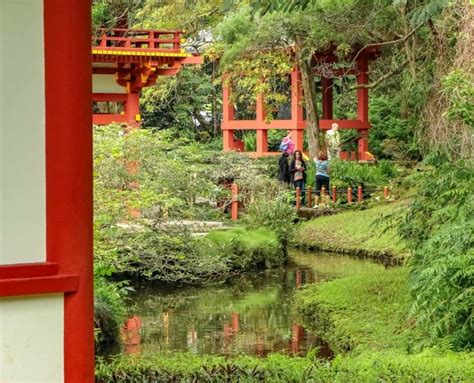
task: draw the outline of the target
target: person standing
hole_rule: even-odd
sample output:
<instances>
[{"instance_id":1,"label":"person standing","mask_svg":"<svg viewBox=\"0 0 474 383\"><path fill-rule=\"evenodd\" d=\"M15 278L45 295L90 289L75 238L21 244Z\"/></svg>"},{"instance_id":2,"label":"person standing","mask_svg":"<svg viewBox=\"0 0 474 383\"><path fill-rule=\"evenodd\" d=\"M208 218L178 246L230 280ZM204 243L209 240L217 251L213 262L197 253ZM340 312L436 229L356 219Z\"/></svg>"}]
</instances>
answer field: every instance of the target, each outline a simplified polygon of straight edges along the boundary
<instances>
[{"instance_id":1,"label":"person standing","mask_svg":"<svg viewBox=\"0 0 474 383\"><path fill-rule=\"evenodd\" d=\"M295 150L293 160L291 161L290 168L290 175L292 183L295 188L300 188L302 203L304 206L305 194L306 168L306 165L303 158L301 150Z\"/></svg>"},{"instance_id":2,"label":"person standing","mask_svg":"<svg viewBox=\"0 0 474 383\"><path fill-rule=\"evenodd\" d=\"M339 158L340 150L340 135L338 131L339 126L336 122L331 125L331 129L327 132L325 137L326 145L328 149L328 161L331 161L333 159L337 159Z\"/></svg>"},{"instance_id":3,"label":"person standing","mask_svg":"<svg viewBox=\"0 0 474 383\"><path fill-rule=\"evenodd\" d=\"M315 189L316 195L315 200L315 207L318 207L320 199L321 199L321 203L324 203L321 198L321 191L323 185L327 193L329 193L330 184L329 169L329 164L327 152L326 150L320 150L317 157L314 159L316 167L316 172Z\"/></svg>"},{"instance_id":4,"label":"person standing","mask_svg":"<svg viewBox=\"0 0 474 383\"><path fill-rule=\"evenodd\" d=\"M288 185L290 184L290 170L288 160L289 156L287 152L283 152L279 160L279 167L278 180Z\"/></svg>"},{"instance_id":5,"label":"person standing","mask_svg":"<svg viewBox=\"0 0 474 383\"><path fill-rule=\"evenodd\" d=\"M284 152L288 153L288 155L292 155L293 154L295 149L295 145L292 140L292 133L290 129L289 131L288 129L287 134L282 140L279 149Z\"/></svg>"}]
</instances>

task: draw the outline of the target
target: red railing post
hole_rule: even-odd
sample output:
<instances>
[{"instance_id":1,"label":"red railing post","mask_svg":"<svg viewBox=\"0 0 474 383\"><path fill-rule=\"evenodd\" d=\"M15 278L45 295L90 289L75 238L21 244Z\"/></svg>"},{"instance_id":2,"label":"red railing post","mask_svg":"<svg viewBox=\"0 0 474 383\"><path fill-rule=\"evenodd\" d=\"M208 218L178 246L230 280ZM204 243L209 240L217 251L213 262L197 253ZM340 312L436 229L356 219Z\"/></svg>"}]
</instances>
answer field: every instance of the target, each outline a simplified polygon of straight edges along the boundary
<instances>
[{"instance_id":1,"label":"red railing post","mask_svg":"<svg viewBox=\"0 0 474 383\"><path fill-rule=\"evenodd\" d=\"M106 47L107 45L107 36L105 32L103 33L102 33L100 42L100 46L102 47Z\"/></svg>"},{"instance_id":2,"label":"red railing post","mask_svg":"<svg viewBox=\"0 0 474 383\"><path fill-rule=\"evenodd\" d=\"M180 32L175 32L174 35L174 40L175 40L173 44L173 49L180 49Z\"/></svg>"},{"instance_id":3,"label":"red railing post","mask_svg":"<svg viewBox=\"0 0 474 383\"><path fill-rule=\"evenodd\" d=\"M238 188L237 184L233 183L231 187L232 196L231 209L231 220L236 221L238 218Z\"/></svg>"},{"instance_id":4,"label":"red railing post","mask_svg":"<svg viewBox=\"0 0 474 383\"><path fill-rule=\"evenodd\" d=\"M148 37L149 42L148 43L148 47L152 49L156 48L155 47L155 33L154 31L150 31Z\"/></svg>"},{"instance_id":5,"label":"red railing post","mask_svg":"<svg viewBox=\"0 0 474 383\"><path fill-rule=\"evenodd\" d=\"M384 187L383 196L384 194L384 199L387 200L389 196L389 189L388 187Z\"/></svg>"},{"instance_id":6,"label":"red railing post","mask_svg":"<svg viewBox=\"0 0 474 383\"><path fill-rule=\"evenodd\" d=\"M301 191L299 187L297 187L296 190L296 209L300 209L301 205Z\"/></svg>"},{"instance_id":7,"label":"red railing post","mask_svg":"<svg viewBox=\"0 0 474 383\"><path fill-rule=\"evenodd\" d=\"M312 196L312 187L310 186L308 186L307 191L307 204L308 208L311 208Z\"/></svg>"},{"instance_id":8,"label":"red railing post","mask_svg":"<svg viewBox=\"0 0 474 383\"><path fill-rule=\"evenodd\" d=\"M352 204L352 188L349 187L347 190L347 200L349 205Z\"/></svg>"},{"instance_id":9,"label":"red railing post","mask_svg":"<svg viewBox=\"0 0 474 383\"><path fill-rule=\"evenodd\" d=\"M359 203L363 201L363 199L362 186L360 185L359 184L358 189L357 195L358 201Z\"/></svg>"},{"instance_id":10,"label":"red railing post","mask_svg":"<svg viewBox=\"0 0 474 383\"><path fill-rule=\"evenodd\" d=\"M333 186L332 191L332 200L335 204L337 200L337 187L335 186Z\"/></svg>"}]
</instances>

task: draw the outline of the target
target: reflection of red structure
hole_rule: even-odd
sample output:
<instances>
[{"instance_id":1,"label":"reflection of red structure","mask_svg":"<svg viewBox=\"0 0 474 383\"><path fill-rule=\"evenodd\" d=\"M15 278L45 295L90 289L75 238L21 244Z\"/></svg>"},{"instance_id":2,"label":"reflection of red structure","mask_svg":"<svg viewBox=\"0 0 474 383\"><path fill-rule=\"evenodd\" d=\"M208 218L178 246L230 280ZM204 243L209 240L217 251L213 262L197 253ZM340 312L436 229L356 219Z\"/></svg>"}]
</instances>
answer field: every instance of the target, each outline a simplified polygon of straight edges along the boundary
<instances>
[{"instance_id":1,"label":"reflection of red structure","mask_svg":"<svg viewBox=\"0 0 474 383\"><path fill-rule=\"evenodd\" d=\"M231 315L231 324L224 324L224 329L223 327L224 335L225 339L229 339L232 335L239 332L239 314L234 312Z\"/></svg>"},{"instance_id":2,"label":"reflection of red structure","mask_svg":"<svg viewBox=\"0 0 474 383\"><path fill-rule=\"evenodd\" d=\"M223 135L223 148L226 151L230 150L243 151L239 141L235 139L234 134L235 130L255 130L257 142L256 152L251 154L258 156L272 155L276 153L268 152L268 130L275 129L291 130L296 149L303 150L303 134L307 124L304 118L302 90L298 68L294 68L290 74L291 96L291 118L283 120L275 119L269 122L265 121L267 111L263 95L256 96L256 118L251 120L234 120L235 109L231 99L231 88L224 84L223 89L223 120L221 128ZM340 129L356 129L359 133L357 156L358 160L369 160L373 159L368 151L368 131L370 127L368 116L368 88L362 85L368 84L368 62L375 59L377 55L377 48L361 50L355 59L356 68L344 71L342 75L356 75L357 83L363 87L357 88L357 118L352 120L341 120L333 119L333 76L341 75L341 70L328 68L338 62L338 58L333 50L315 53L315 60L325 64L324 73L316 71L315 74L321 78L322 98L322 111L320 123L321 129L326 130L330 129L333 122L338 122ZM343 153L342 157L349 158L349 154Z\"/></svg>"},{"instance_id":3,"label":"reflection of red structure","mask_svg":"<svg viewBox=\"0 0 474 383\"><path fill-rule=\"evenodd\" d=\"M93 83L93 103L107 105L111 103L115 104L115 109L112 113L107 106L105 113L94 113L93 120L94 124L124 123L134 127L140 124L139 97L142 88L154 85L159 76L168 76L176 74L184 64L197 64L201 62L201 57L191 55L185 52L181 45L183 40L181 31L136 30L117 28L117 29L100 30L99 36L92 39Z\"/></svg>"},{"instance_id":4,"label":"reflection of red structure","mask_svg":"<svg viewBox=\"0 0 474 383\"><path fill-rule=\"evenodd\" d=\"M292 327L292 333L291 348L291 352L297 354L295 353L299 353L300 349L300 345L304 337L304 330L303 326L296 324L295 323Z\"/></svg>"},{"instance_id":5,"label":"reflection of red structure","mask_svg":"<svg viewBox=\"0 0 474 383\"><path fill-rule=\"evenodd\" d=\"M126 321L124 326L122 330L122 334L123 340L125 347L125 352L128 354L132 354L139 353L140 350L141 336L140 332L141 328L141 319L138 315L134 315Z\"/></svg>"}]
</instances>

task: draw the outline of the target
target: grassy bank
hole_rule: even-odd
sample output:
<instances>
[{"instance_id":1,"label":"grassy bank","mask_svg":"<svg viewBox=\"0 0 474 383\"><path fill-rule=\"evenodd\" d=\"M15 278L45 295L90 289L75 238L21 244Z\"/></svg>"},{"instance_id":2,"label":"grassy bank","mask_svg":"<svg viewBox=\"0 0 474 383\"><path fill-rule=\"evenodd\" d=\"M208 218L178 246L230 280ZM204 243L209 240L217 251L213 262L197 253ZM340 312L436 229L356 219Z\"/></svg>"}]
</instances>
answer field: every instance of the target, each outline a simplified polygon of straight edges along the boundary
<instances>
[{"instance_id":1,"label":"grassy bank","mask_svg":"<svg viewBox=\"0 0 474 383\"><path fill-rule=\"evenodd\" d=\"M246 356L229 359L217 356L202 356L191 354L166 354L135 357L127 356L117 358L108 363L99 360L96 366L96 383L188 382L266 382L270 383L349 382L469 382L474 380L474 367L470 363L472 356L465 354L437 354L426 352L410 356L392 352L385 352L377 354L360 355L355 357L338 357L330 363L316 361L312 355L305 357L294 357L278 354L274 354L262 359Z\"/></svg>"},{"instance_id":2,"label":"grassy bank","mask_svg":"<svg viewBox=\"0 0 474 383\"><path fill-rule=\"evenodd\" d=\"M304 223L299 227L295 237L295 244L300 247L317 250L334 251L338 252L374 256L403 257L406 253L403 242L392 230L385 231L385 225L381 222L377 222L382 216L392 213L397 207L391 204L389 205L382 205L362 210L349 211L334 215L321 217Z\"/></svg>"},{"instance_id":3,"label":"grassy bank","mask_svg":"<svg viewBox=\"0 0 474 383\"><path fill-rule=\"evenodd\" d=\"M362 271L357 275L330 281L320 285L312 285L299 293L297 305L307 325L311 330L315 331L327 341L336 353L361 350L380 351L391 349L401 350L406 352L410 351L412 344L417 342L422 337L413 325L414 321L407 317L410 301L409 293L407 286L408 269L402 268L378 269Z\"/></svg>"},{"instance_id":4,"label":"grassy bank","mask_svg":"<svg viewBox=\"0 0 474 383\"><path fill-rule=\"evenodd\" d=\"M412 382L417 381L444 381L467 382L474 380L474 365L471 363L474 357L473 353L458 353L447 351L441 342L437 347L423 350L423 343L429 336L416 327L416 320L407 315L411 301L407 285L408 270L403 268L368 270L357 275L334 280L318 285L312 285L298 294L297 305L307 327L316 332L326 341L337 355L331 363L331 368L337 381L345 376L348 381L365 381L369 382L390 381ZM463 363L471 364L463 367Z\"/></svg>"},{"instance_id":5,"label":"grassy bank","mask_svg":"<svg viewBox=\"0 0 474 383\"><path fill-rule=\"evenodd\" d=\"M371 268L359 275L346 277L306 288L299 293L298 306L308 326L322 334L336 352L336 357L330 361L317 360L312 352L304 357L275 354L262 358L243 356L231 358L183 353L166 353L147 355L120 356L107 363L100 359L96 366L96 379L97 383L122 382L136 383L149 382L291 382L297 383L321 382L474 382L473 354L448 352L442 349L415 350L414 345L419 343L424 335L414 327L414 322L405 315L409 303L406 285L407 270L403 268L389 269Z\"/></svg>"}]
</instances>

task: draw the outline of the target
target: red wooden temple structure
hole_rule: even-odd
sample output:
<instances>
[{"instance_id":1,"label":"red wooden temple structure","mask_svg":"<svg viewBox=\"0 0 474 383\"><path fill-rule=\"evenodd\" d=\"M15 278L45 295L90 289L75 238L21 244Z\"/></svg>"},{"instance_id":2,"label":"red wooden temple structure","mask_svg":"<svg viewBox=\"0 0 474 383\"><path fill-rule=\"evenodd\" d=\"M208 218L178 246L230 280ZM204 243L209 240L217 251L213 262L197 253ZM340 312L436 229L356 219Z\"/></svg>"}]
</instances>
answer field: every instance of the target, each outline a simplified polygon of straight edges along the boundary
<instances>
[{"instance_id":1,"label":"red wooden temple structure","mask_svg":"<svg viewBox=\"0 0 474 383\"><path fill-rule=\"evenodd\" d=\"M321 64L321 70L315 70L315 75L321 79L322 97L320 128L327 131L334 122L338 123L340 129L356 129L358 133L357 146L357 153L349 153L341 152L341 158L350 159L356 159L364 161L374 160L368 149L368 133L370 128L368 88L363 86L368 84L369 61L376 59L378 55L378 48L373 47L355 52L352 58L354 65L349 69L337 69L333 67L339 60L333 49L323 52L316 52L314 56L316 61ZM278 154L268 151L268 131L273 129L286 130L292 130L292 139L295 144L295 149L303 150L303 138L306 121L304 117L304 102L299 70L295 68L290 72L291 100L291 117L287 119L274 119L266 122L266 108L264 95L258 95L256 101L256 111L254 119L235 119L236 108L231 99L232 89L224 83L223 88L223 121L221 126L223 137L223 147L224 151L234 150L239 151L244 151L244 146L242 141L235 138L234 131L243 130L256 131L256 152L248 153L255 156L264 156ZM357 119L333 119L333 77L349 76L355 76L357 84L362 86L357 88Z\"/></svg>"},{"instance_id":2,"label":"red wooden temple structure","mask_svg":"<svg viewBox=\"0 0 474 383\"><path fill-rule=\"evenodd\" d=\"M94 107L93 124L125 123L130 126L136 126L140 124L139 100L141 89L145 87L154 85L159 76L168 76L176 74L185 64L201 64L201 57L186 53L181 44L184 42L181 31L166 31L129 29L118 28L114 29L100 30L97 37L92 37L93 87L93 103Z\"/></svg>"}]
</instances>

